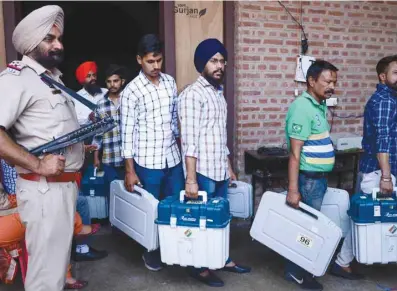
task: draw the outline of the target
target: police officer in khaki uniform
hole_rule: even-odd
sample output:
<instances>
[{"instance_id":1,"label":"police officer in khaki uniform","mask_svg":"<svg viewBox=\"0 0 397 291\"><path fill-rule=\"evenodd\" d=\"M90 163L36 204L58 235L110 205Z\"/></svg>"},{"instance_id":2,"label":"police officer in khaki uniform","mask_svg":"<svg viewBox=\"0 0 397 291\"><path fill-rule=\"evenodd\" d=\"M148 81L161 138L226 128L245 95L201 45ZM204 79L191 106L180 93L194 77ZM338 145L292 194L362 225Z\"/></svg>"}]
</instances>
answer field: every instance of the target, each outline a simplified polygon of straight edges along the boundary
<instances>
[{"instance_id":1,"label":"police officer in khaki uniform","mask_svg":"<svg viewBox=\"0 0 397 291\"><path fill-rule=\"evenodd\" d=\"M15 165L19 174L16 187L19 214L27 228L25 237L29 256L25 290L30 291L56 291L63 290L66 271L70 256L75 206L78 188L75 182L84 160L84 148L82 142L67 148L65 155L48 155L38 158L28 153L29 150L79 128L72 98L59 90L55 90L42 81L39 75L44 74L60 82L61 72L55 68L62 61L63 49L62 42L64 13L59 6L49 5L33 11L18 24L13 33L13 43L17 51L23 55L22 61L13 61L0 75L1 104L0 109L0 157Z\"/></svg>"}]
</instances>

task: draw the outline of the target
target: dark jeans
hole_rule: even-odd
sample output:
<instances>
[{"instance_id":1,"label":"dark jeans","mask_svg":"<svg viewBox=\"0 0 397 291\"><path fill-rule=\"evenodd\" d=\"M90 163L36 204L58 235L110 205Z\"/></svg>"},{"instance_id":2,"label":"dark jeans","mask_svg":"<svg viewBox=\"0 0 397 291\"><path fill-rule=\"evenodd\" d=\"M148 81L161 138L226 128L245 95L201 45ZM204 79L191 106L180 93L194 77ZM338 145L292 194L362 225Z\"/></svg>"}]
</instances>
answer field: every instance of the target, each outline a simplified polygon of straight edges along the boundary
<instances>
[{"instance_id":1,"label":"dark jeans","mask_svg":"<svg viewBox=\"0 0 397 291\"><path fill-rule=\"evenodd\" d=\"M327 178L309 178L303 174L299 174L299 191L301 195L301 201L311 207L319 211L320 211L323 199L324 196L327 190ZM286 274L291 273L300 280L304 275L308 275L309 273L300 267L293 263L287 260L286 264L285 269Z\"/></svg>"},{"instance_id":2,"label":"dark jeans","mask_svg":"<svg viewBox=\"0 0 397 291\"><path fill-rule=\"evenodd\" d=\"M77 198L76 207L76 212L81 216L82 222L85 225L89 225L91 224L91 220L89 206L86 196L79 195ZM89 237L83 237L78 240L78 244L83 245L83 244L87 244L91 241Z\"/></svg>"},{"instance_id":3,"label":"dark jeans","mask_svg":"<svg viewBox=\"0 0 397 291\"><path fill-rule=\"evenodd\" d=\"M112 165L106 164L105 165L112 168L116 172L117 176L118 179L120 180L124 180L125 178L125 167L123 166L116 167Z\"/></svg>"},{"instance_id":4,"label":"dark jeans","mask_svg":"<svg viewBox=\"0 0 397 291\"><path fill-rule=\"evenodd\" d=\"M156 199L161 200L169 196L178 195L184 188L184 184L185 182L182 164L180 163L174 167L162 169L151 169L143 167L135 163L135 170L140 181L143 185L143 188L154 196Z\"/></svg>"},{"instance_id":5,"label":"dark jeans","mask_svg":"<svg viewBox=\"0 0 397 291\"><path fill-rule=\"evenodd\" d=\"M208 199L212 198L217 197L227 198L227 194L229 182L229 179L221 181L216 181L198 173L197 174L197 180L198 186L200 191L204 191L208 193L207 194Z\"/></svg>"},{"instance_id":6,"label":"dark jeans","mask_svg":"<svg viewBox=\"0 0 397 291\"><path fill-rule=\"evenodd\" d=\"M82 223L85 225L89 225L91 224L91 220L89 206L86 196L79 195L77 198L76 209L77 213L78 212L82 219Z\"/></svg>"}]
</instances>

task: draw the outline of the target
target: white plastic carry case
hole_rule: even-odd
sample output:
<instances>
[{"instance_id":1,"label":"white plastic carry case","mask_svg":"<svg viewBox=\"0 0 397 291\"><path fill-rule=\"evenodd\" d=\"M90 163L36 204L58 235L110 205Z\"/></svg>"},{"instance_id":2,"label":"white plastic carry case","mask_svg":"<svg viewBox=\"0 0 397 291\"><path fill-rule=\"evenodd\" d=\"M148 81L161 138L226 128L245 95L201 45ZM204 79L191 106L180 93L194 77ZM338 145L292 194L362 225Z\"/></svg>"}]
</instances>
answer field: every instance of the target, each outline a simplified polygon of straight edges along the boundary
<instances>
[{"instance_id":1,"label":"white plastic carry case","mask_svg":"<svg viewBox=\"0 0 397 291\"><path fill-rule=\"evenodd\" d=\"M253 194L252 185L241 181L232 181L230 187L229 185L227 197L229 201L230 205L230 212L233 217L247 219L251 217L253 213L252 196Z\"/></svg>"},{"instance_id":2,"label":"white plastic carry case","mask_svg":"<svg viewBox=\"0 0 397 291\"><path fill-rule=\"evenodd\" d=\"M286 204L286 196L280 193L268 191L263 195L252 226L250 232L250 234L253 238L309 272L316 276L320 276L324 275L332 258L342 236L342 232L340 228L325 215L301 202L298 209L294 209Z\"/></svg>"},{"instance_id":3,"label":"white plastic carry case","mask_svg":"<svg viewBox=\"0 0 397 291\"><path fill-rule=\"evenodd\" d=\"M158 238L158 228L154 221L157 219L157 208L159 201L151 194L145 190L135 185L133 193L126 191L123 180L114 180L110 186L110 214L109 219L111 224L122 231L143 246L149 251L155 250L159 247Z\"/></svg>"},{"instance_id":4,"label":"white plastic carry case","mask_svg":"<svg viewBox=\"0 0 397 291\"><path fill-rule=\"evenodd\" d=\"M397 223L376 223L360 224L352 222L352 239L353 253L356 259L360 263L369 265L377 263L384 264L393 263L397 263Z\"/></svg>"},{"instance_id":5,"label":"white plastic carry case","mask_svg":"<svg viewBox=\"0 0 397 291\"><path fill-rule=\"evenodd\" d=\"M347 212L350 207L350 198L349 194L346 190L328 187L327 191L324 197L321 209L320 211L333 221L336 225L340 227L342 231L342 237L345 237L349 230L350 226L350 218Z\"/></svg>"},{"instance_id":6,"label":"white plastic carry case","mask_svg":"<svg viewBox=\"0 0 397 291\"><path fill-rule=\"evenodd\" d=\"M336 225L340 227L342 231L342 237L345 237L350 227L350 219L347 212L350 207L350 198L349 193L345 190L334 188L328 187L326 192L324 196L320 212L324 214L333 221ZM285 191L281 193L285 195L288 193Z\"/></svg>"}]
</instances>

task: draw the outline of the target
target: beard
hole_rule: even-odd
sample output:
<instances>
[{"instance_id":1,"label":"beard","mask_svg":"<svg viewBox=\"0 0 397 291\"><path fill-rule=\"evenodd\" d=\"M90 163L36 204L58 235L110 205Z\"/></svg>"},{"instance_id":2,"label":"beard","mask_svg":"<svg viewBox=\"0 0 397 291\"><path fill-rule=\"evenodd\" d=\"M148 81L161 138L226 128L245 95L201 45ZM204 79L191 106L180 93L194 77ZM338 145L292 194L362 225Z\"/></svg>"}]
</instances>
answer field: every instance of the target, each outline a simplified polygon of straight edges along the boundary
<instances>
[{"instance_id":1,"label":"beard","mask_svg":"<svg viewBox=\"0 0 397 291\"><path fill-rule=\"evenodd\" d=\"M100 87L94 82L93 83L89 83L84 85L85 90L91 95L94 96L94 95L102 93L102 91Z\"/></svg>"},{"instance_id":2,"label":"beard","mask_svg":"<svg viewBox=\"0 0 397 291\"><path fill-rule=\"evenodd\" d=\"M387 79L385 82L385 83L387 86L395 91L397 91L397 82L393 83L388 81Z\"/></svg>"},{"instance_id":3,"label":"beard","mask_svg":"<svg viewBox=\"0 0 397 291\"><path fill-rule=\"evenodd\" d=\"M30 56L40 64L47 69L52 69L57 67L63 61L64 57L64 51L62 50L57 50L46 52L42 50L38 45L31 53Z\"/></svg>"},{"instance_id":4,"label":"beard","mask_svg":"<svg viewBox=\"0 0 397 291\"><path fill-rule=\"evenodd\" d=\"M220 69L213 72L209 72L206 70L204 70L203 75L204 78L212 85L217 88L223 83L224 77L224 70ZM217 73L221 73L221 78L216 78L213 76Z\"/></svg>"}]
</instances>

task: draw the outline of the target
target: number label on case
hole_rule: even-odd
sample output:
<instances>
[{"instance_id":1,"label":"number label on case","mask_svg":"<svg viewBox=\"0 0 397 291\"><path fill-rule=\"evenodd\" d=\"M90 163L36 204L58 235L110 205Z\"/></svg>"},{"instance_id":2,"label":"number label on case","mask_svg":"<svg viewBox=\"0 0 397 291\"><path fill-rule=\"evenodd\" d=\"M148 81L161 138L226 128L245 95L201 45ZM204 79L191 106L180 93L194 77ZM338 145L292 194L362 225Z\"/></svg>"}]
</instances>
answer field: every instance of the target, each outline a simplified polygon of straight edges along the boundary
<instances>
[{"instance_id":1,"label":"number label on case","mask_svg":"<svg viewBox=\"0 0 397 291\"><path fill-rule=\"evenodd\" d=\"M302 235L303 234L299 234L297 237L296 241L300 243L304 246L310 248L313 246L313 241L310 237Z\"/></svg>"}]
</instances>

